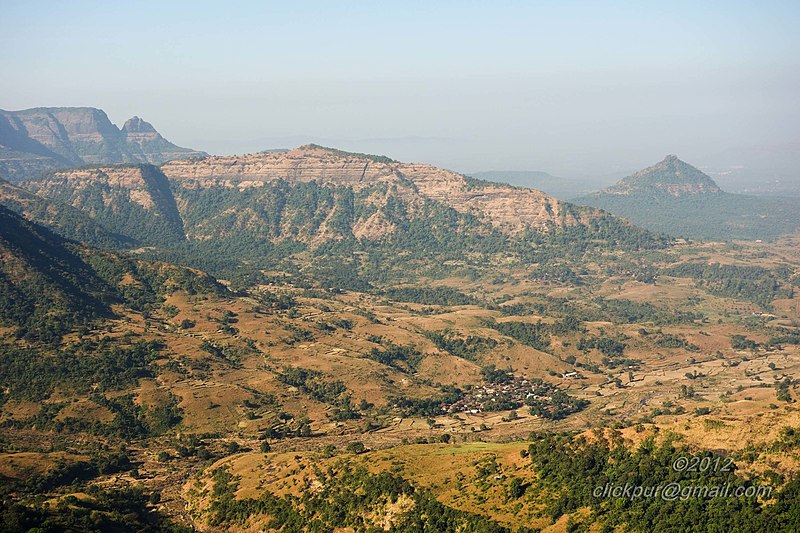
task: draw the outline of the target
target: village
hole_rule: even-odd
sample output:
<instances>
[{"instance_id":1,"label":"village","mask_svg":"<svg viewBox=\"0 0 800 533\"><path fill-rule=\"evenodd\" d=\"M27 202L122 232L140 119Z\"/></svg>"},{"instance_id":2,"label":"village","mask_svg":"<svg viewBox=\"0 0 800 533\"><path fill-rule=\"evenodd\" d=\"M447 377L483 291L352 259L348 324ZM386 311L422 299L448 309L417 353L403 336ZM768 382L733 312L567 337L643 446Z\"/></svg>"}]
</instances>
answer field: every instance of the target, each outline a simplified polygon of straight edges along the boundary
<instances>
[{"instance_id":1,"label":"village","mask_svg":"<svg viewBox=\"0 0 800 533\"><path fill-rule=\"evenodd\" d=\"M472 414L495 411L514 410L526 405L531 406L533 414L539 414L549 418L548 414L561 413L565 408L573 412L583 409L582 402L568 395L556 386L539 379L524 379L498 370L498 374L488 375L491 379L479 385L466 387L463 395L460 399L446 407L448 413L466 412ZM577 373L571 373L572 377L577 377Z\"/></svg>"}]
</instances>

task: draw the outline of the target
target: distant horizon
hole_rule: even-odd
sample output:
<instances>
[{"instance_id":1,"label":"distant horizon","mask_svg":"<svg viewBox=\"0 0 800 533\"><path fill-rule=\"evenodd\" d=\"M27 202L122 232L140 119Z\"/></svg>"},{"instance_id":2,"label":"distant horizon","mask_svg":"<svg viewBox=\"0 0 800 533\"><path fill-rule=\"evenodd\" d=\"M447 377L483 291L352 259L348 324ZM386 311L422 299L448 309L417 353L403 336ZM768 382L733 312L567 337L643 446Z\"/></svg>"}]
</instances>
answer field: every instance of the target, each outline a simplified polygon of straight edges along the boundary
<instances>
[{"instance_id":1,"label":"distant horizon","mask_svg":"<svg viewBox=\"0 0 800 533\"><path fill-rule=\"evenodd\" d=\"M768 174L760 176L757 168L755 180L752 172L740 172L746 167L731 165L727 168L697 162L681 155L668 152L627 168L606 169L586 174L555 172L543 167L521 168L493 167L471 168L442 163L434 157L430 159L415 156L412 149L406 149L406 156L400 156L391 150L394 141L410 143L429 141L433 142L448 140L413 136L399 139L386 138L376 139L317 139L311 136L298 135L287 138L267 140L261 148L215 152L185 143L160 129L157 120L137 114L121 119L116 119L105 109L89 105L76 106L54 105L40 105L19 109L0 108L0 111L15 113L36 109L95 109L105 113L111 123L120 130L129 119L138 118L152 125L165 139L185 148L202 151L214 156L237 156L262 152L291 150L309 144L350 152L385 156L398 161L430 164L466 175L496 174L484 179L497 180L516 185L537 188L535 183L523 183L519 181L520 177L511 174L543 173L585 192L600 190L613 185L619 180L645 168L652 166L672 154L704 172L720 183L723 189L733 192L753 192L764 194L778 194L789 192L793 196L800 196L800 172L786 180L785 174L778 177ZM794 157L800 156L800 143L787 143ZM781 180L788 183L788 191L786 184L772 191ZM560 194L561 199L570 199L575 196ZM730 153L741 153L741 149L730 149ZM502 173L509 174L504 180Z\"/></svg>"},{"instance_id":2,"label":"distant horizon","mask_svg":"<svg viewBox=\"0 0 800 533\"><path fill-rule=\"evenodd\" d=\"M19 110L44 105L89 106L104 109L117 125L137 114L177 144L216 154L244 153L311 142L428 163L464 172L495 169L536 170L574 178L620 175L653 163L669 152L709 169L740 165L755 169L752 180L799 175L800 151L786 148L800 141L800 32L800 4L784 0L755 3L737 0L718 6L687 1L633 6L624 2L499 2L487 4L446 1L432 4L416 0L375 4L314 1L296 3L239 1L230 6L206 1L120 4L86 0L65 3L5 0L0 25L2 107ZM762 158L765 145L776 153Z\"/></svg>"}]
</instances>

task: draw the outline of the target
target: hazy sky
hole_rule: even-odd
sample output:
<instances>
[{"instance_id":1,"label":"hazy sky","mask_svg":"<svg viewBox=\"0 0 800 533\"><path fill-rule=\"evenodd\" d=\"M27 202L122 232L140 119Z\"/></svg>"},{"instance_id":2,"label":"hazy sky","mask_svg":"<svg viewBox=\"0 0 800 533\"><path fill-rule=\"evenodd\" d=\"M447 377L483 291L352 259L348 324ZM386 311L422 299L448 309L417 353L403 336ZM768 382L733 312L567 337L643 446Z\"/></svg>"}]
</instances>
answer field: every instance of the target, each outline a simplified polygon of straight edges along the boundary
<instances>
[{"instance_id":1,"label":"hazy sky","mask_svg":"<svg viewBox=\"0 0 800 533\"><path fill-rule=\"evenodd\" d=\"M732 148L800 142L800 1L708 2L578 2L415 2L341 2L17 1L0 0L0 108L12 110L38 106L91 106L103 108L118 126L133 114L143 117L174 143L215 153L240 153L313 141L352 150L384 153L398 159L429 162L464 171L490 169L538 169L567 175L604 174L639 168L673 152L692 162Z\"/></svg>"}]
</instances>

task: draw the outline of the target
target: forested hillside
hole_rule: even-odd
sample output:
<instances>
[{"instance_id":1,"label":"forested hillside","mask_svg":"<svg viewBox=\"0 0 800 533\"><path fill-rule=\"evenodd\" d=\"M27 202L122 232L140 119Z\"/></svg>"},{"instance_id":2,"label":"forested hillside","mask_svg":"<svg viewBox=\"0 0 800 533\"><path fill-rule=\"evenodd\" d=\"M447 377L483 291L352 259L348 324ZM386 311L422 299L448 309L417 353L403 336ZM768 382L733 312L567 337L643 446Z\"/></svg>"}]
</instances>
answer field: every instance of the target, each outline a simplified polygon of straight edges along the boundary
<instances>
[{"instance_id":1,"label":"forested hillside","mask_svg":"<svg viewBox=\"0 0 800 533\"><path fill-rule=\"evenodd\" d=\"M673 156L668 156L664 161L621 180L613 187L575 199L576 203L600 208L630 220L641 227L679 237L712 240L772 240L797 231L800 226L800 202L797 198L757 197L723 192L711 178L697 169Z\"/></svg>"}]
</instances>

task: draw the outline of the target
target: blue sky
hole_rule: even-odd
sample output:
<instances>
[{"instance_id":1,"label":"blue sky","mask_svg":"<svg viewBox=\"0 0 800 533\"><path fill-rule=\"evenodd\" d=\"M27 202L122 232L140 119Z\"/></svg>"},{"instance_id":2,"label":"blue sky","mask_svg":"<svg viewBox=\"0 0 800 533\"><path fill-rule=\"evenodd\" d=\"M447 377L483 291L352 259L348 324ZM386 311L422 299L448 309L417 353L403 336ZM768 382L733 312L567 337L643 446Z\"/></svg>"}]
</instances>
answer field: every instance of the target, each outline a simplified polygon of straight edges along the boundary
<instances>
[{"instance_id":1,"label":"blue sky","mask_svg":"<svg viewBox=\"0 0 800 533\"><path fill-rule=\"evenodd\" d=\"M800 141L800 2L225 2L49 2L0 0L0 109L72 105L101 106L118 125L134 114L145 118L176 143L216 153L237 153L314 141L360 151L378 151L400 159L431 162L460 170L503 169L541 169L564 174L610 173L636 168L672 153L697 160L738 146L781 145Z\"/></svg>"}]
</instances>

